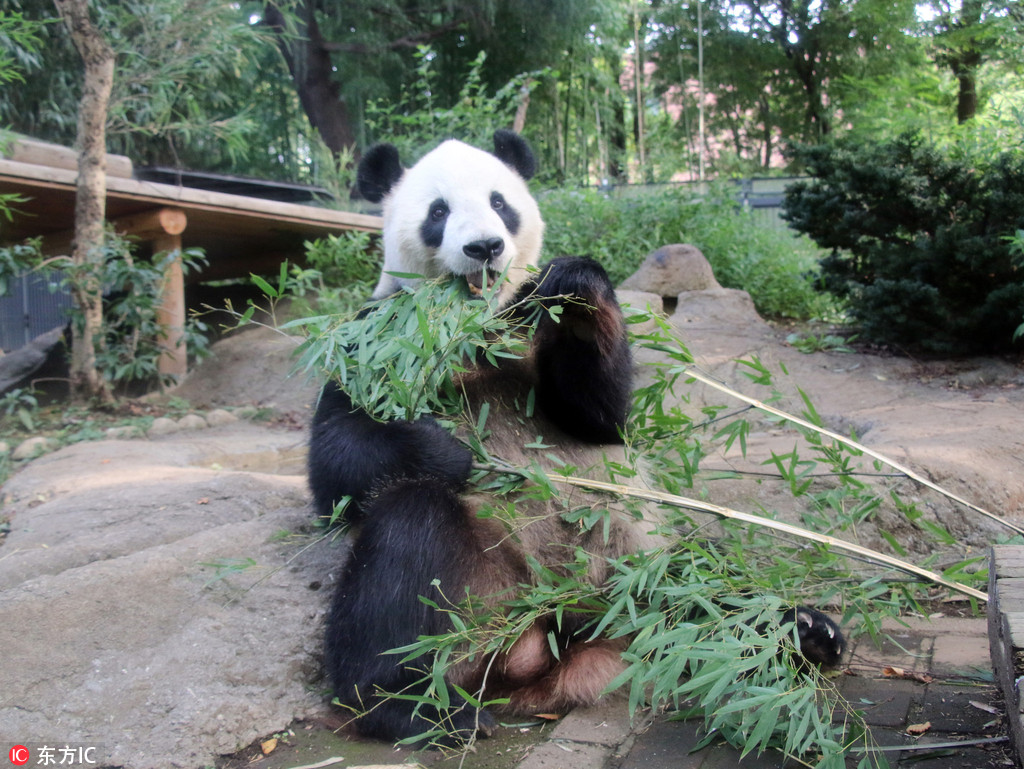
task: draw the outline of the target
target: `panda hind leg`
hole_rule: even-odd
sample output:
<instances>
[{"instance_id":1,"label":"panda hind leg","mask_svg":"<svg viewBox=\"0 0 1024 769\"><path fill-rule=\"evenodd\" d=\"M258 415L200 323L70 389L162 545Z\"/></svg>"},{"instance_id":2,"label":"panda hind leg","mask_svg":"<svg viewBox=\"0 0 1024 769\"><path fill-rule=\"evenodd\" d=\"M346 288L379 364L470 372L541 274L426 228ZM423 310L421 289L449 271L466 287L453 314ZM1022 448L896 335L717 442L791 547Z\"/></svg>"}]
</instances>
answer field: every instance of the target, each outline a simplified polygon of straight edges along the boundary
<instances>
[{"instance_id":1,"label":"panda hind leg","mask_svg":"<svg viewBox=\"0 0 1024 769\"><path fill-rule=\"evenodd\" d=\"M572 643L560 651L558 659L542 677L513 689L507 694L508 702L504 709L519 714L529 714L553 712L558 713L566 712L573 708L593 705L605 691L607 687L626 667L621 655L627 645L621 640L597 639L592 641Z\"/></svg>"},{"instance_id":2,"label":"panda hind leg","mask_svg":"<svg viewBox=\"0 0 1024 769\"><path fill-rule=\"evenodd\" d=\"M354 543L352 553L339 582L326 623L325 665L338 702L353 713L354 727L363 736L395 741L441 731L440 743L466 741L476 732L488 733L494 724L490 716L450 692L451 706L442 710L429 704L426 697L432 660L429 654L402 662L402 655L386 652L415 643L420 636L445 633L452 627L447 613L423 603L421 595L443 608L461 599L467 578L484 557L470 530L474 516L451 486L435 479L399 480L373 498L368 507L365 525ZM408 697L424 697L421 707Z\"/></svg>"}]
</instances>

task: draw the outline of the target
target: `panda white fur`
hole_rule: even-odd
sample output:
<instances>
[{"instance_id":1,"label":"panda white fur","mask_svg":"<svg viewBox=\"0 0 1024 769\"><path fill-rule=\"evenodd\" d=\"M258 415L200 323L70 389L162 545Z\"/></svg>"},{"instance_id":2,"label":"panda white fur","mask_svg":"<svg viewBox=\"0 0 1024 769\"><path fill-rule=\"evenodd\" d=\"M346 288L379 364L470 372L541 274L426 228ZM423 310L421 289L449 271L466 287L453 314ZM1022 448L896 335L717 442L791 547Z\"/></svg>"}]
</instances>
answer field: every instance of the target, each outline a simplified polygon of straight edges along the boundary
<instances>
[{"instance_id":1,"label":"panda white fur","mask_svg":"<svg viewBox=\"0 0 1024 769\"><path fill-rule=\"evenodd\" d=\"M384 262L381 277L372 297L382 299L410 282L409 278L395 277L392 273L419 274L432 279L448 274L469 276L479 286L482 268L488 270L491 281L507 271L509 293L527 278L525 267L538 265L544 226L536 203L527 188L526 181L533 174L532 155L524 151L515 133L498 136L504 159L454 140L448 140L422 158L412 169L401 174L401 182L384 191L384 185L401 171L397 153L388 145L379 145L368 153L361 166L360 181L366 188L362 194L377 203L383 195L383 228Z\"/></svg>"},{"instance_id":2,"label":"panda white fur","mask_svg":"<svg viewBox=\"0 0 1024 769\"><path fill-rule=\"evenodd\" d=\"M439 722L462 739L494 722L452 693L452 707L443 714L401 698L380 697L382 692L420 695L427 660L400 661L384 652L450 629L448 615L429 608L419 596L444 603L467 595L507 597L536 578L528 557L557 572L575 561L578 548L590 554L588 578L596 584L606 579L607 560L657 544L656 523L612 510L609 532L566 522L551 503L525 499L516 502L519 524L513 533L496 518L476 515L488 501L466 492L472 458L466 447L431 419L378 423L353 406L345 392L329 383L321 394L310 437L309 480L318 514L328 516L343 495L353 498L346 515L359 531L335 594L326 629L325 666L339 702L362 713L355 726L363 735L395 740L423 733ZM619 453L632 391L632 364L623 318L607 274L588 258L558 257L537 271L544 224L525 183L535 169L529 146L515 133L498 131L491 154L455 141L446 141L406 171L392 145L371 147L359 165L358 182L364 198L384 203L384 270L373 297L384 298L409 279L386 275L389 271L435 276L450 273L479 285L482 270L509 276L501 294L511 303L530 293L563 305L559 323L541 312L528 356L495 368L484 364L460 378L470 413L489 404L487 450L516 466L542 459L546 452L524 448L541 436L562 461L582 469L601 466L605 455ZM486 680L485 699L508 697L507 710L521 713L558 712L593 702L621 669L622 642L587 638L568 615L560 625L549 619L530 628L500 659L459 662L448 671L447 681L475 693ZM537 406L529 416L522 409L532 389ZM558 640L558 657L550 651L549 632Z\"/></svg>"}]
</instances>

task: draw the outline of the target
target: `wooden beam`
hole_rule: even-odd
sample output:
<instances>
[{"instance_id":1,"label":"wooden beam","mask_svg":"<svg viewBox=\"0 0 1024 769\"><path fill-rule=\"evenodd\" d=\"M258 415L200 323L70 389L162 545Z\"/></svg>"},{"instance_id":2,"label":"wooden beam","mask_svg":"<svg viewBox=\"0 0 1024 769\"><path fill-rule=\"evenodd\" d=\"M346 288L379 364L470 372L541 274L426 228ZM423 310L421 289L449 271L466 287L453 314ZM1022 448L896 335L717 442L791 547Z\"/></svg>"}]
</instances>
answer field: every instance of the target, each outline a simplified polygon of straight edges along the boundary
<instances>
[{"instance_id":1,"label":"wooden beam","mask_svg":"<svg viewBox=\"0 0 1024 769\"><path fill-rule=\"evenodd\" d=\"M187 216L181 208L162 207L139 214L117 218L110 222L115 232L121 235L133 237L147 243L160 235L180 235L187 227ZM55 256L70 255L74 236L74 230L65 230L44 236L41 251L46 256Z\"/></svg>"},{"instance_id":2,"label":"wooden beam","mask_svg":"<svg viewBox=\"0 0 1024 769\"><path fill-rule=\"evenodd\" d=\"M70 170L77 173L78 165L78 151L65 146L42 141L15 134L7 149L6 154L9 159L17 162ZM133 177L133 163L127 156L106 154L106 174L112 177L129 178Z\"/></svg>"},{"instance_id":3,"label":"wooden beam","mask_svg":"<svg viewBox=\"0 0 1024 769\"><path fill-rule=\"evenodd\" d=\"M133 236L146 240L165 235L180 235L185 229L187 225L187 215L182 209L174 207L162 207L139 214L121 217L110 222L115 231L122 235Z\"/></svg>"},{"instance_id":4,"label":"wooden beam","mask_svg":"<svg viewBox=\"0 0 1024 769\"><path fill-rule=\"evenodd\" d=\"M187 373L187 349L185 341L186 309L182 260L182 235L187 225L186 213L178 208L164 207L136 215L121 218L113 222L115 231L150 242L154 256L166 253L170 258L165 268L156 315L157 322L163 333L161 344L162 351L158 363L159 374L173 376L180 382Z\"/></svg>"}]
</instances>

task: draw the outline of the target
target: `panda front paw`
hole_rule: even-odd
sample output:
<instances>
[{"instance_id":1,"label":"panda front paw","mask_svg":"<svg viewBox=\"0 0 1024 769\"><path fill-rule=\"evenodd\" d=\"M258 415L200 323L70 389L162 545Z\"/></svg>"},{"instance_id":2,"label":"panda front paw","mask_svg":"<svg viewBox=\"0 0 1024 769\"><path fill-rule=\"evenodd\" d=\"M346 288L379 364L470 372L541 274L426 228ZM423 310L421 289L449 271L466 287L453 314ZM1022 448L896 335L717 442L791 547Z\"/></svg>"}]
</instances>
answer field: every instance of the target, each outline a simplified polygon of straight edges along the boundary
<instances>
[{"instance_id":1,"label":"panda front paw","mask_svg":"<svg viewBox=\"0 0 1024 769\"><path fill-rule=\"evenodd\" d=\"M846 641L838 624L827 615L814 609L804 606L788 610L783 614L782 622L796 622L799 641L799 650L806 661L827 668L838 667L846 650Z\"/></svg>"},{"instance_id":2,"label":"panda front paw","mask_svg":"<svg viewBox=\"0 0 1024 769\"><path fill-rule=\"evenodd\" d=\"M432 741L444 747L458 747L470 742L474 736L485 738L491 737L497 727L497 723L486 709L472 707L467 704L462 707L446 714L441 723L442 727L445 731L445 735Z\"/></svg>"},{"instance_id":3,"label":"panda front paw","mask_svg":"<svg viewBox=\"0 0 1024 769\"><path fill-rule=\"evenodd\" d=\"M532 283L531 290L533 296L543 299L558 299L560 304L586 305L592 308L599 308L609 303L615 304L614 288L604 268L594 260L588 257L558 257L545 265L540 274Z\"/></svg>"}]
</instances>

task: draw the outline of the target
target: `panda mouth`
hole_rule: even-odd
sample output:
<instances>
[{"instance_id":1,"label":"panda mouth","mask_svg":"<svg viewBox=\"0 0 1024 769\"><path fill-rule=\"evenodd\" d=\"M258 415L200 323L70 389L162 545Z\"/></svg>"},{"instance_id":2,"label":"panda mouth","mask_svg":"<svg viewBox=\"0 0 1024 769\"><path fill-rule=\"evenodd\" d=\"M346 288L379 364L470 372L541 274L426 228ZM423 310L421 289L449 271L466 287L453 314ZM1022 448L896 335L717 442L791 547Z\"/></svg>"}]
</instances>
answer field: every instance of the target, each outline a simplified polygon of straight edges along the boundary
<instances>
[{"instance_id":1,"label":"panda mouth","mask_svg":"<svg viewBox=\"0 0 1024 769\"><path fill-rule=\"evenodd\" d=\"M500 273L491 269L484 268L478 271L464 274L464 276L471 293L475 295L481 295L485 285L485 280L487 286L493 286L500 277Z\"/></svg>"}]
</instances>

